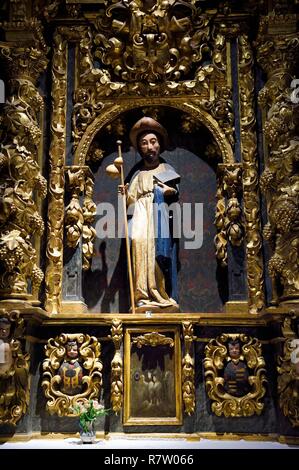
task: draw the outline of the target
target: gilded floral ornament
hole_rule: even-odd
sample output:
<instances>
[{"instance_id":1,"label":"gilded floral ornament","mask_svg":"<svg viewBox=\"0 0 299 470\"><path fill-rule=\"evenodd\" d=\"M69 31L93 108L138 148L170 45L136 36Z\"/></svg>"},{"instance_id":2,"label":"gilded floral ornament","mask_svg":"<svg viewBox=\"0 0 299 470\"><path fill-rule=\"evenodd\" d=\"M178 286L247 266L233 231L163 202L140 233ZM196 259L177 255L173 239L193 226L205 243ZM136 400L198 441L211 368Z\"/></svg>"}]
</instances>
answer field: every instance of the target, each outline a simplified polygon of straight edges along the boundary
<instances>
[{"instance_id":1,"label":"gilded floral ornament","mask_svg":"<svg viewBox=\"0 0 299 470\"><path fill-rule=\"evenodd\" d=\"M287 316L284 320L282 331L284 338L283 352L282 356L279 356L277 369L278 373L278 383L279 405L282 410L284 415L289 419L293 427L299 427L299 364L298 349L299 339L291 324L291 316Z\"/></svg>"},{"instance_id":2,"label":"gilded floral ornament","mask_svg":"<svg viewBox=\"0 0 299 470\"><path fill-rule=\"evenodd\" d=\"M265 362L262 355L261 344L258 339L250 337L244 334L223 334L214 339L210 340L205 349L204 370L205 368L205 381L207 393L212 402L211 406L212 412L219 416L232 417L251 416L255 414L260 415L265 405L260 401L265 393L265 386L266 381L265 370Z\"/></svg>"},{"instance_id":3,"label":"gilded floral ornament","mask_svg":"<svg viewBox=\"0 0 299 470\"><path fill-rule=\"evenodd\" d=\"M157 332L150 332L152 333L147 333L143 335L135 337L133 337L132 342L134 344L139 348L146 345L153 347L159 346L162 345L169 345L170 347L174 347L174 340L171 338L167 337L164 335Z\"/></svg>"},{"instance_id":4,"label":"gilded floral ornament","mask_svg":"<svg viewBox=\"0 0 299 470\"><path fill-rule=\"evenodd\" d=\"M24 322L18 311L2 311L0 313L0 357L5 359L0 361L0 424L8 424L15 425L27 411L29 402L29 364L30 356L23 351L21 340L24 334Z\"/></svg>"},{"instance_id":5,"label":"gilded floral ornament","mask_svg":"<svg viewBox=\"0 0 299 470\"><path fill-rule=\"evenodd\" d=\"M49 339L45 349L46 358L43 362L43 379L42 383L47 401L46 409L51 414L57 414L60 416L75 416L71 410L78 405L85 404L91 399L98 399L102 384L102 364L100 360L101 348L96 338L88 335L80 334L63 334L58 337Z\"/></svg>"}]
</instances>

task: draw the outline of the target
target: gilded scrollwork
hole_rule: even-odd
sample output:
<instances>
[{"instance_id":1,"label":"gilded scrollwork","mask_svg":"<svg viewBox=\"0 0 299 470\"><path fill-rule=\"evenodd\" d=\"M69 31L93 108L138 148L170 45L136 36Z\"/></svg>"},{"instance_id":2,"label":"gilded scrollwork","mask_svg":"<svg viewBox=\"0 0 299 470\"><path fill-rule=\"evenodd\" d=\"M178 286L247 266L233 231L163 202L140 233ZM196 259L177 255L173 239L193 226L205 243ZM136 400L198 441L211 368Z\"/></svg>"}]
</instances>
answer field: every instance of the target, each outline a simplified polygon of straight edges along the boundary
<instances>
[{"instance_id":1,"label":"gilded scrollwork","mask_svg":"<svg viewBox=\"0 0 299 470\"><path fill-rule=\"evenodd\" d=\"M278 364L277 368L278 374L278 383L279 405L282 410L284 415L289 419L293 427L299 427L299 361L298 350L299 340L298 336L292 327L292 317L288 315L285 318L282 328L282 332L284 337L283 352L282 356L278 356Z\"/></svg>"},{"instance_id":2,"label":"gilded scrollwork","mask_svg":"<svg viewBox=\"0 0 299 470\"><path fill-rule=\"evenodd\" d=\"M29 366L30 358L29 354L23 351L22 340L24 332L24 321L20 316L20 312L14 310L6 311L0 311L0 405L0 424L9 424L16 425L19 420L27 411L29 403Z\"/></svg>"},{"instance_id":3,"label":"gilded scrollwork","mask_svg":"<svg viewBox=\"0 0 299 470\"><path fill-rule=\"evenodd\" d=\"M266 381L265 370L265 363L261 349L261 344L257 338L253 338L243 334L223 334L214 339L210 340L205 349L204 370L205 368L205 381L207 393L212 402L211 406L212 412L219 416L232 417L251 416L254 414L260 415L264 407L264 405L261 400L265 393L265 385Z\"/></svg>"},{"instance_id":4,"label":"gilded scrollwork","mask_svg":"<svg viewBox=\"0 0 299 470\"><path fill-rule=\"evenodd\" d=\"M83 334L66 334L64 333L57 337L49 339L45 349L46 358L43 362L43 376L42 385L47 401L46 409L51 414L56 414L59 416L75 416L74 407L79 404L87 403L91 399L98 399L100 394L102 383L102 364L100 360L101 348L99 343L95 337Z\"/></svg>"},{"instance_id":5,"label":"gilded scrollwork","mask_svg":"<svg viewBox=\"0 0 299 470\"><path fill-rule=\"evenodd\" d=\"M209 30L209 17L200 14L198 9L192 3L156 0L142 1L128 1L122 0L115 2L108 0L104 18L99 18L97 23L99 31L95 38L95 42L97 46L96 56L106 65L110 65L115 75L126 81L136 81L145 79L154 82L163 79L177 80L188 73L193 63L199 63L202 59L203 51L208 50Z\"/></svg>"},{"instance_id":6,"label":"gilded scrollwork","mask_svg":"<svg viewBox=\"0 0 299 470\"><path fill-rule=\"evenodd\" d=\"M185 409L186 414L190 415L194 413L195 407L195 382L194 359L192 351L192 346L194 338L193 324L190 322L182 322L183 330L183 335L184 339L185 351L184 356L182 360L182 391L183 401Z\"/></svg>"},{"instance_id":7,"label":"gilded scrollwork","mask_svg":"<svg viewBox=\"0 0 299 470\"><path fill-rule=\"evenodd\" d=\"M114 344L115 351L114 356L111 363L111 398L112 408L115 413L119 413L122 407L123 399L123 361L121 353L121 348L123 337L123 331L122 322L116 319L112 320L111 335L112 340Z\"/></svg>"},{"instance_id":8,"label":"gilded scrollwork","mask_svg":"<svg viewBox=\"0 0 299 470\"><path fill-rule=\"evenodd\" d=\"M123 0L115 2L109 0L106 5L106 10L98 16L95 22L95 34L91 29L82 27L82 32L79 47L80 81L84 86L93 84L96 91L96 103L102 98L112 95L139 95L189 93L199 92L203 95L207 95L209 90L209 77L214 71L213 63L203 64L203 55L209 53L210 23L211 19L209 15L202 14L199 8L180 0L176 2L171 1L141 2ZM183 80L190 72L192 68L191 79ZM95 61L101 61L101 67L95 67Z\"/></svg>"}]
</instances>

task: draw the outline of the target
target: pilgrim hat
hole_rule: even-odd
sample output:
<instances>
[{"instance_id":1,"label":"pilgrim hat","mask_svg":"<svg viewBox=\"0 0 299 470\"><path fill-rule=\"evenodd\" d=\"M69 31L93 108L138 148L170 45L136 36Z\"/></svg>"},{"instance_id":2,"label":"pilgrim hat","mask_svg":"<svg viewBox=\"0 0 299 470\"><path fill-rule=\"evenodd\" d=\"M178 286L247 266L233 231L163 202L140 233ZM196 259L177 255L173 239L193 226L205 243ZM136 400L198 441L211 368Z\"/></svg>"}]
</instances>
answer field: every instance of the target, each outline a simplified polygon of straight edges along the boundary
<instances>
[{"instance_id":1,"label":"pilgrim hat","mask_svg":"<svg viewBox=\"0 0 299 470\"><path fill-rule=\"evenodd\" d=\"M131 130L129 135L131 143L135 149L138 149L138 136L142 133L147 131L152 132L159 135L160 138L161 152L167 148L168 144L168 135L166 129L159 123L150 117L143 117L135 123Z\"/></svg>"}]
</instances>

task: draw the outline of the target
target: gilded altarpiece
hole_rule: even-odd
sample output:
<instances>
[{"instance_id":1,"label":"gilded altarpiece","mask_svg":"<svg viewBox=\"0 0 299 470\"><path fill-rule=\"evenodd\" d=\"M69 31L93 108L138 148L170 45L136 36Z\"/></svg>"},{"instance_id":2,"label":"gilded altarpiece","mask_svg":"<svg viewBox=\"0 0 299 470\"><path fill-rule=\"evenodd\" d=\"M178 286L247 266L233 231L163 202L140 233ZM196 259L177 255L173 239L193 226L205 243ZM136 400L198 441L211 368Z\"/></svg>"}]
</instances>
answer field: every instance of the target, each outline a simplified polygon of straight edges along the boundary
<instances>
[{"instance_id":1,"label":"gilded altarpiece","mask_svg":"<svg viewBox=\"0 0 299 470\"><path fill-rule=\"evenodd\" d=\"M298 439L298 414L288 396L296 391L296 376L291 362L290 335L284 319L291 317L294 326L298 315L298 107L295 78L299 50L297 2L220 2L189 0L116 0L13 0L0 7L0 38L1 82L4 86L5 100L0 109L0 306L8 317L17 309L24 324L24 347L18 350L27 374L17 418L12 417L4 393L0 403L1 434L6 436L17 422L16 433L75 431L70 411L76 400L96 398L116 416L105 422L105 432L179 432L198 436L218 433L257 436L277 435L281 439ZM179 197L183 232L178 243L178 284L179 312L133 312L127 245L105 212L111 206L117 219L119 213L118 180L109 179L105 167L116 163L128 181L141 159L129 138L131 127L144 116L155 119L167 130L170 145L161 155L180 175ZM221 372L229 363L229 340L238 341L249 370L250 391L245 387L239 397L229 366L225 376ZM3 322L2 335L8 333Z\"/></svg>"}]
</instances>

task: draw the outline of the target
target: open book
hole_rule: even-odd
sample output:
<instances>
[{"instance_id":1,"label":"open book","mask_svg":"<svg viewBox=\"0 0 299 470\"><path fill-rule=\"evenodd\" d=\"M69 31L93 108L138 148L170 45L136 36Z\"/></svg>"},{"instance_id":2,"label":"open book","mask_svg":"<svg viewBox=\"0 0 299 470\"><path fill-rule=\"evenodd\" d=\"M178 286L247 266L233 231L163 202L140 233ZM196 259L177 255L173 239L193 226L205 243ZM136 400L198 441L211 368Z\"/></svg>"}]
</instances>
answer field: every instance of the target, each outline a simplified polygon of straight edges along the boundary
<instances>
[{"instance_id":1,"label":"open book","mask_svg":"<svg viewBox=\"0 0 299 470\"><path fill-rule=\"evenodd\" d=\"M169 169L169 170L164 171L154 175L154 178L158 181L162 183L166 184L167 182L174 181L177 183L178 183L180 179L180 175L173 170Z\"/></svg>"}]
</instances>

